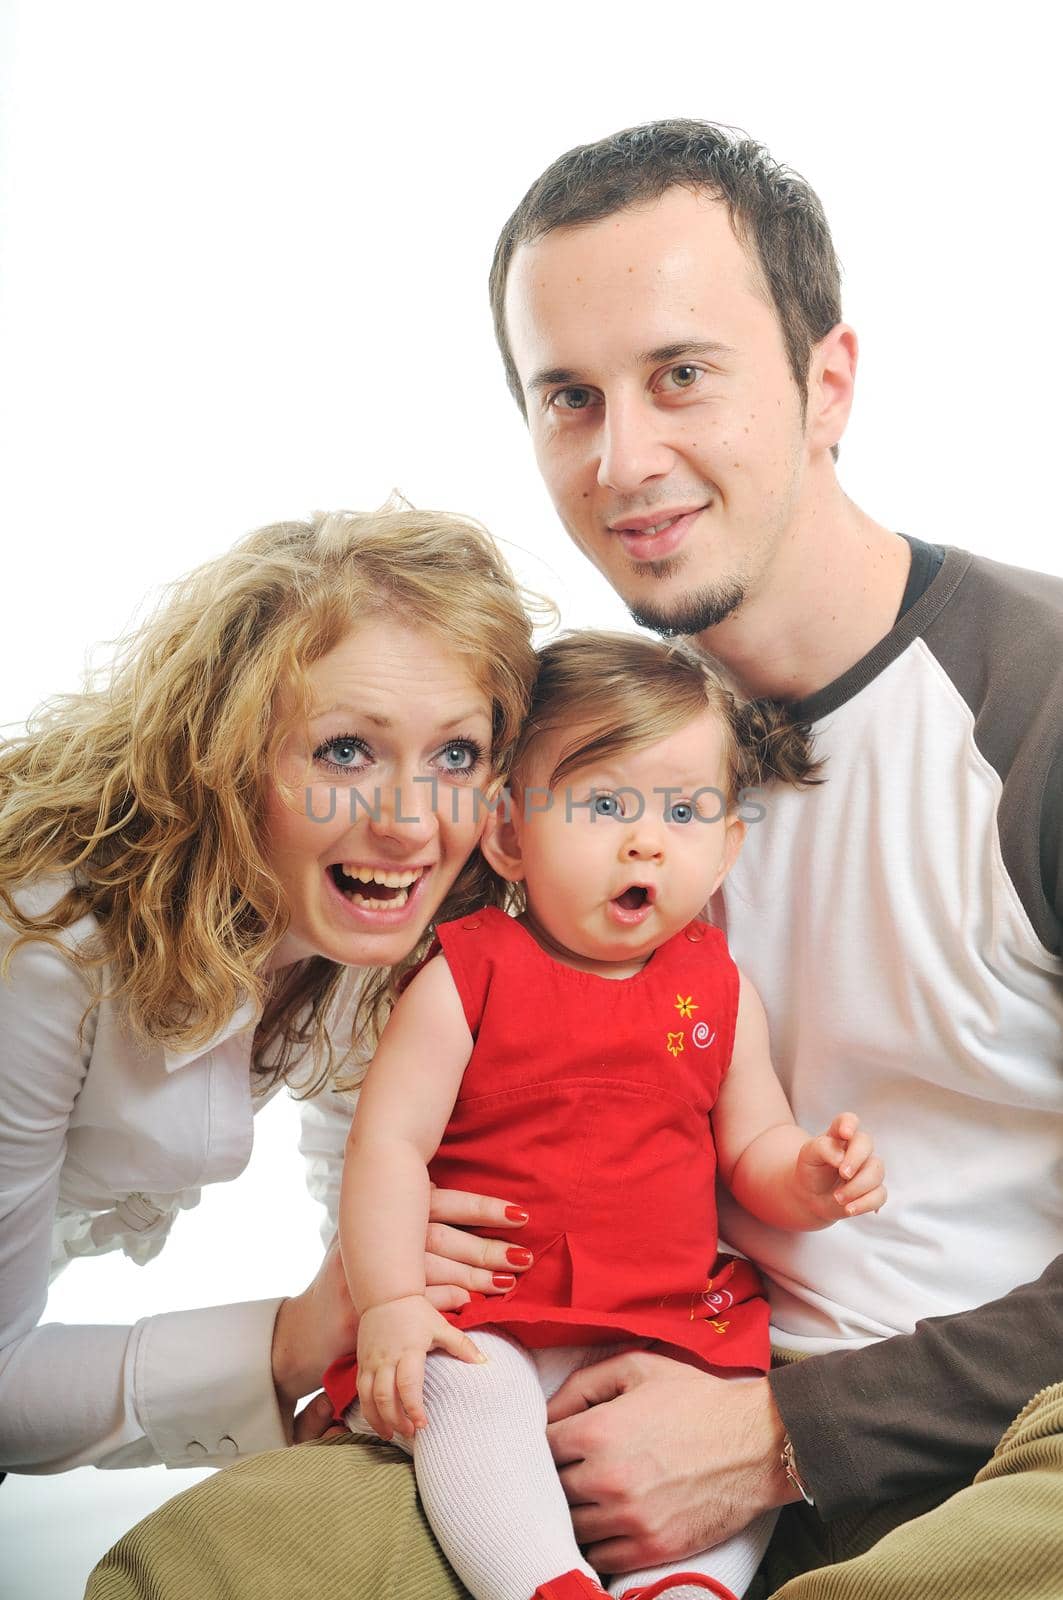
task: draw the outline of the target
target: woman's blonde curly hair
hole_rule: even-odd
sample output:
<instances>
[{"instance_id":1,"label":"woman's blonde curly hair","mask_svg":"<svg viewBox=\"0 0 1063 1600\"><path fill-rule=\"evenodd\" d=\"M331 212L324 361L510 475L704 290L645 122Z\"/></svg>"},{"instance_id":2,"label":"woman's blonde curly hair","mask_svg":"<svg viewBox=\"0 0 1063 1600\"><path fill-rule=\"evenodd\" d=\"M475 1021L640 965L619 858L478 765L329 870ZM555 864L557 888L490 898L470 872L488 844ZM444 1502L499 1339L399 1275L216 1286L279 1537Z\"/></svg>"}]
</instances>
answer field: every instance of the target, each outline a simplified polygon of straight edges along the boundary
<instances>
[{"instance_id":1,"label":"woman's blonde curly hair","mask_svg":"<svg viewBox=\"0 0 1063 1600\"><path fill-rule=\"evenodd\" d=\"M259 1089L297 1075L307 1093L335 1074L337 1062L326 1021L346 969L320 956L285 969L271 988L265 965L288 925L283 893L262 849L266 803L282 741L312 705L304 670L329 652L363 619L385 617L428 632L463 658L493 707L492 775L505 776L537 671L530 616L544 604L520 589L494 543L479 525L456 516L391 505L376 513L336 512L264 527L170 587L148 623L120 643L109 668L78 693L49 701L29 720L26 733L0 746L0 911L18 936L7 955L30 939L51 942L94 979L94 997L121 998L137 1038L182 1051L203 1047L246 998L266 1007L256 1035L253 1066ZM384 968L366 985L353 1024L359 1043L374 1039L397 983L426 950L431 930L393 974ZM501 896L477 849L438 914L441 921ZM13 893L33 880L69 874L72 884L45 915L21 912ZM97 920L98 937L71 950L58 937L89 912Z\"/></svg>"}]
</instances>

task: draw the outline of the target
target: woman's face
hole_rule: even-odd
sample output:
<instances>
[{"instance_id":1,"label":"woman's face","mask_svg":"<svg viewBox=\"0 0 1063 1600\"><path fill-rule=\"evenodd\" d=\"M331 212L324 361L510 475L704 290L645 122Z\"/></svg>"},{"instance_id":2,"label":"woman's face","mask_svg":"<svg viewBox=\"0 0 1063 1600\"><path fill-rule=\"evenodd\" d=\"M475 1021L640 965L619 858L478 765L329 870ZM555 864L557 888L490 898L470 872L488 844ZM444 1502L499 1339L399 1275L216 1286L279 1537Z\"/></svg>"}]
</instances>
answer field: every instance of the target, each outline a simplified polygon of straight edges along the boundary
<instances>
[{"instance_id":1,"label":"woman's face","mask_svg":"<svg viewBox=\"0 0 1063 1600\"><path fill-rule=\"evenodd\" d=\"M267 805L267 858L286 894L291 923L273 960L274 967L317 954L348 965L391 965L410 952L441 904L480 837L486 814L482 794L490 774L492 706L462 657L449 651L430 633L381 619L362 624L307 671L313 702L308 734L292 733L281 749L279 774L290 795L273 786Z\"/></svg>"}]
</instances>

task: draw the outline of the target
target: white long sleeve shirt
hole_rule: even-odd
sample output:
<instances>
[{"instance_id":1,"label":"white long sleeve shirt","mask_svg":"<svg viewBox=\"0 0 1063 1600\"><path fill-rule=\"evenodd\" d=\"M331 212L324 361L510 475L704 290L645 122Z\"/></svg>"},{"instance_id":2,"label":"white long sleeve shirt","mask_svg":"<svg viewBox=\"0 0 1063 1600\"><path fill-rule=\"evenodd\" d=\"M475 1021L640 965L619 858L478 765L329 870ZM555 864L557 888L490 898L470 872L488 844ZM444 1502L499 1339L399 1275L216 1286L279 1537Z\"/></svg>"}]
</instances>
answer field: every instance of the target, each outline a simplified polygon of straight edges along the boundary
<instances>
[{"instance_id":1,"label":"white long sleeve shirt","mask_svg":"<svg viewBox=\"0 0 1063 1600\"><path fill-rule=\"evenodd\" d=\"M245 1168L252 1148L253 1114L269 1097L251 1098L250 1058L256 1013L244 1006L204 1049L185 1055L140 1047L123 1024L120 1008L107 1000L90 1007L90 986L61 953L35 941L15 952L7 981L0 981L0 1469L48 1473L91 1463L111 1467L164 1463L173 1467L215 1465L287 1442L271 1375L271 1334L280 1299L149 1316L131 1327L39 1325L51 1277L72 1257L118 1249L142 1263L161 1250L176 1211L197 1204L201 1186L234 1178ZM66 887L55 881L19 893L20 904L39 913ZM61 942L70 947L95 932L91 917L65 932ZM0 923L0 958L11 946L12 932Z\"/></svg>"}]
</instances>

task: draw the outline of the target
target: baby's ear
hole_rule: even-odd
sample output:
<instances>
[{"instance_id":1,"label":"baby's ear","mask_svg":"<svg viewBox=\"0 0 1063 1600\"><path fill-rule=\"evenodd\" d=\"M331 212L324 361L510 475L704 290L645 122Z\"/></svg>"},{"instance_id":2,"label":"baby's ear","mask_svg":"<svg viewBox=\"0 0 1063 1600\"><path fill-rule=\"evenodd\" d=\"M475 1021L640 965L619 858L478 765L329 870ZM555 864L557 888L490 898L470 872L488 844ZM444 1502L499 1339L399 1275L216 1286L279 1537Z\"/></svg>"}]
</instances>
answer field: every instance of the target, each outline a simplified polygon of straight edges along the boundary
<instances>
[{"instance_id":1,"label":"baby's ear","mask_svg":"<svg viewBox=\"0 0 1063 1600\"><path fill-rule=\"evenodd\" d=\"M525 874L520 842L518 816L521 800L519 792L512 792L507 788L500 788L497 794L491 796L492 807L489 811L480 844L481 851L491 867L502 877L511 882L521 881Z\"/></svg>"},{"instance_id":2,"label":"baby's ear","mask_svg":"<svg viewBox=\"0 0 1063 1600\"><path fill-rule=\"evenodd\" d=\"M725 819L726 837L723 860L718 876L713 886L712 893L719 887L737 860L746 834L746 824L736 811L730 811Z\"/></svg>"}]
</instances>

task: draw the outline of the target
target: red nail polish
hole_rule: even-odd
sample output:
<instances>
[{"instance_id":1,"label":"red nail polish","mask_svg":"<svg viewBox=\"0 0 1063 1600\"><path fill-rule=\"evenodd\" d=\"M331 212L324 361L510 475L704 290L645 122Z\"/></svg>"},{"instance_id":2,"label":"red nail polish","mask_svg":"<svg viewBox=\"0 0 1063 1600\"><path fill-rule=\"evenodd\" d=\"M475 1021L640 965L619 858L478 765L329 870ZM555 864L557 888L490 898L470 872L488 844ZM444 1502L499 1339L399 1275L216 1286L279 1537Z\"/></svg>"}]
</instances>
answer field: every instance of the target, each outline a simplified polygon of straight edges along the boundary
<instances>
[{"instance_id":1,"label":"red nail polish","mask_svg":"<svg viewBox=\"0 0 1063 1600\"><path fill-rule=\"evenodd\" d=\"M515 1266L529 1266L533 1260L533 1255L530 1250L520 1247L508 1247L506 1253L507 1260Z\"/></svg>"},{"instance_id":2,"label":"red nail polish","mask_svg":"<svg viewBox=\"0 0 1063 1600\"><path fill-rule=\"evenodd\" d=\"M505 1215L506 1219L514 1222L524 1223L528 1221L528 1213L520 1207L515 1205L507 1205L505 1209Z\"/></svg>"},{"instance_id":3,"label":"red nail polish","mask_svg":"<svg viewBox=\"0 0 1063 1600\"><path fill-rule=\"evenodd\" d=\"M495 1287L505 1290L513 1289L516 1284L516 1278L514 1274L501 1272L495 1272L492 1277L492 1281Z\"/></svg>"}]
</instances>

